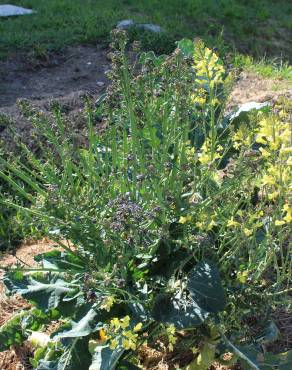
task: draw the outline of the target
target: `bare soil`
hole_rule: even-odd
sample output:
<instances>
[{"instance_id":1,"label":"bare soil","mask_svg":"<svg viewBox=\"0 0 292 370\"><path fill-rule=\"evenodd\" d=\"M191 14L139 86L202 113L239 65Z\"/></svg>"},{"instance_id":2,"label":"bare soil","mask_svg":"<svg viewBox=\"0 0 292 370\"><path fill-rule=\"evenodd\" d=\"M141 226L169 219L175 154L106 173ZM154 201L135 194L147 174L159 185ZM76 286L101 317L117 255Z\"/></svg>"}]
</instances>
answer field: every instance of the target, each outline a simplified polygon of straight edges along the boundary
<instances>
[{"instance_id":1,"label":"bare soil","mask_svg":"<svg viewBox=\"0 0 292 370\"><path fill-rule=\"evenodd\" d=\"M274 79L264 78L255 73L249 72L242 72L239 77L237 82L234 86L230 96L229 104L230 108L249 102L256 102L260 103L268 101L273 102L277 101L280 97L284 97L288 99L292 99L292 86L287 81L279 79Z\"/></svg>"},{"instance_id":2,"label":"bare soil","mask_svg":"<svg viewBox=\"0 0 292 370\"><path fill-rule=\"evenodd\" d=\"M107 49L97 46L79 46L66 49L62 54L56 54L48 56L46 60L30 60L25 56L20 54L13 58L5 61L0 61L0 135L4 141L9 139L9 128L15 129L21 137L26 138L30 135L31 125L21 112L17 103L18 99L26 99L35 107L44 112L49 112L53 103L57 101L60 105L62 110L70 120L79 122L82 118L81 112L84 105L84 96L98 97L105 89L108 83L106 76L106 72L109 68L109 62L107 58Z\"/></svg>"}]
</instances>

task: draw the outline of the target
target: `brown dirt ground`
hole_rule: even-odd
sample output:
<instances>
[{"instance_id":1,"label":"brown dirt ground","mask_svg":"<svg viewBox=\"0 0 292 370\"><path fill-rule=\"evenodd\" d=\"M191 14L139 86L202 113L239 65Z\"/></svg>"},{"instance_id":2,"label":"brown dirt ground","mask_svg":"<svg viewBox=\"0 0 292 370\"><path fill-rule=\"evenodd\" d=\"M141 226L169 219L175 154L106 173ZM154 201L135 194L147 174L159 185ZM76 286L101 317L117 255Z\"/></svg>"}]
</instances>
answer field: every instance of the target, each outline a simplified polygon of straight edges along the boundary
<instances>
[{"instance_id":1,"label":"brown dirt ground","mask_svg":"<svg viewBox=\"0 0 292 370\"><path fill-rule=\"evenodd\" d=\"M82 116L81 112L84 105L84 96L90 96L94 99L102 93L108 83L105 73L110 67L107 57L108 50L98 46L79 46L66 49L62 54L56 54L49 56L46 60L42 61L31 60L21 54L11 59L4 61L0 61L0 135L4 141L8 141L11 135L9 128L15 129L20 136L25 139L30 137L31 129L31 125L27 119L22 115L17 104L17 99L27 99L34 107L48 114L53 103L57 101L60 105L62 110L70 120L75 122L82 121Z\"/></svg>"},{"instance_id":2,"label":"brown dirt ground","mask_svg":"<svg viewBox=\"0 0 292 370\"><path fill-rule=\"evenodd\" d=\"M230 96L229 105L228 103L229 108L235 107L242 104L253 101L261 103L266 101L273 102L277 101L280 97L284 97L288 99L292 99L292 85L287 82L287 81L279 79L273 79L263 78L256 74L251 72L242 72L234 86Z\"/></svg>"}]
</instances>

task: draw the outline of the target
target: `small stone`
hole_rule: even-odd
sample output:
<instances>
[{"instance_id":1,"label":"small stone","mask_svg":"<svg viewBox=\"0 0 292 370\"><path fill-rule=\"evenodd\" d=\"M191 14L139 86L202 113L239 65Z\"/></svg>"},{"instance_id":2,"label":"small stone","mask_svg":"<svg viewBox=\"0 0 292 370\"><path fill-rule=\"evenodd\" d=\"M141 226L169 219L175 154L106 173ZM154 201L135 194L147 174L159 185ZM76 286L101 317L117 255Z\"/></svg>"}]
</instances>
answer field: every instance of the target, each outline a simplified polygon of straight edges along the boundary
<instances>
[{"instance_id":1,"label":"small stone","mask_svg":"<svg viewBox=\"0 0 292 370\"><path fill-rule=\"evenodd\" d=\"M159 33L163 31L162 27L158 26L160 25L150 24L137 24L137 28L140 28L145 30L148 31L155 33Z\"/></svg>"},{"instance_id":2,"label":"small stone","mask_svg":"<svg viewBox=\"0 0 292 370\"><path fill-rule=\"evenodd\" d=\"M4 17L15 16L31 14L36 13L36 12L30 9L28 9L12 5L6 4L4 5L0 5L0 17Z\"/></svg>"},{"instance_id":3,"label":"small stone","mask_svg":"<svg viewBox=\"0 0 292 370\"><path fill-rule=\"evenodd\" d=\"M124 29L125 30L130 28L134 26L135 24L135 22L133 20L129 19L127 20L122 20L117 23L116 28L120 29Z\"/></svg>"},{"instance_id":4,"label":"small stone","mask_svg":"<svg viewBox=\"0 0 292 370\"><path fill-rule=\"evenodd\" d=\"M98 81L97 84L97 86L102 87L106 84L105 83L101 81Z\"/></svg>"}]
</instances>

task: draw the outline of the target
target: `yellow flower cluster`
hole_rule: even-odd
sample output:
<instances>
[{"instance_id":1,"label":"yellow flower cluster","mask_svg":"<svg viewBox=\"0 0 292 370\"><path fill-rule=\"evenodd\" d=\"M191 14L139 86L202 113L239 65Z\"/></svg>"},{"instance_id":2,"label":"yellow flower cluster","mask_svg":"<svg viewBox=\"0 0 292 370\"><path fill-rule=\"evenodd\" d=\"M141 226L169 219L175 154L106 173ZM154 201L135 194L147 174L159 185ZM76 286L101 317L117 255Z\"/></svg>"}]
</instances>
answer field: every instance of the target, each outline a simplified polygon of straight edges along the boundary
<instances>
[{"instance_id":1,"label":"yellow flower cluster","mask_svg":"<svg viewBox=\"0 0 292 370\"><path fill-rule=\"evenodd\" d=\"M227 228L239 230L240 229L246 237L251 237L258 228L262 227L263 224L261 220L264 215L264 212L260 210L252 214L251 214L247 211L246 213L242 210L238 210L236 213L237 218L238 216L238 221L234 219L234 215L228 220L226 224Z\"/></svg>"},{"instance_id":2,"label":"yellow flower cluster","mask_svg":"<svg viewBox=\"0 0 292 370\"><path fill-rule=\"evenodd\" d=\"M195 47L194 60L194 67L197 77L196 82L200 85L205 85L206 81L212 89L217 84L223 83L223 78L225 71L223 65L219 59L216 53L204 46L204 45L201 41L196 43Z\"/></svg>"},{"instance_id":3,"label":"yellow flower cluster","mask_svg":"<svg viewBox=\"0 0 292 370\"><path fill-rule=\"evenodd\" d=\"M282 211L284 215L281 220L276 220L275 223L276 226L279 226L291 223L292 221L292 207L288 204L286 203L283 208Z\"/></svg>"},{"instance_id":4,"label":"yellow flower cluster","mask_svg":"<svg viewBox=\"0 0 292 370\"><path fill-rule=\"evenodd\" d=\"M110 322L110 330L113 334L110 339L110 349L114 350L121 342L122 347L127 350L132 349L130 350L135 350L137 347L138 334L135 333L139 332L142 328L142 322L135 325L133 329L130 329L130 317L126 315L123 319L113 318Z\"/></svg>"},{"instance_id":5,"label":"yellow flower cluster","mask_svg":"<svg viewBox=\"0 0 292 370\"><path fill-rule=\"evenodd\" d=\"M113 306L115 302L115 298L112 296L108 296L110 297L106 297L105 301L103 303L100 308L106 310L108 313L112 307Z\"/></svg>"},{"instance_id":6,"label":"yellow flower cluster","mask_svg":"<svg viewBox=\"0 0 292 370\"><path fill-rule=\"evenodd\" d=\"M184 224L188 222L192 221L192 216L190 215L186 215L188 216L181 216L179 220L179 223Z\"/></svg>"},{"instance_id":7,"label":"yellow flower cluster","mask_svg":"<svg viewBox=\"0 0 292 370\"><path fill-rule=\"evenodd\" d=\"M232 136L233 146L236 150L240 149L243 146L249 146L251 145L253 140L253 136L251 131L249 127L246 125L241 125L233 134Z\"/></svg>"},{"instance_id":8,"label":"yellow flower cluster","mask_svg":"<svg viewBox=\"0 0 292 370\"><path fill-rule=\"evenodd\" d=\"M291 124L285 121L281 121L279 117L272 116L261 119L258 131L256 138L256 142L263 145L260 149L259 149L264 160L266 161L265 166L266 170L262 177L261 183L268 188L269 195L269 199L273 200L278 197L281 191L286 195L292 188L292 173L291 169L292 161L292 133ZM279 116L286 117L285 113Z\"/></svg>"},{"instance_id":9,"label":"yellow flower cluster","mask_svg":"<svg viewBox=\"0 0 292 370\"><path fill-rule=\"evenodd\" d=\"M211 146L211 142L210 138L207 138L201 148L201 152L199 154L199 160L201 164L205 165L210 164L216 160L221 158L224 148L220 145L219 145L216 147L214 152L212 154Z\"/></svg>"}]
</instances>

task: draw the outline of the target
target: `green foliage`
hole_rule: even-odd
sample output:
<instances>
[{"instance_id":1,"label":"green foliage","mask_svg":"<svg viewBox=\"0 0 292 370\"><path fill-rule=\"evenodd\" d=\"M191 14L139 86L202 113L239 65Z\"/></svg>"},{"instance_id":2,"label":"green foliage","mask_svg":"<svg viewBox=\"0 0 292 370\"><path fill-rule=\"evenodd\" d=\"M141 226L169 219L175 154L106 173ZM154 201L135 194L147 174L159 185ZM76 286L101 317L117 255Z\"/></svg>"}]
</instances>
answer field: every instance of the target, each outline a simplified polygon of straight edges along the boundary
<instances>
[{"instance_id":1,"label":"green foliage","mask_svg":"<svg viewBox=\"0 0 292 370\"><path fill-rule=\"evenodd\" d=\"M166 342L167 349L196 348L190 368L197 369L207 368L213 361L221 361L222 353L233 352L233 362L240 358L250 369L266 369L270 360L274 367L277 360L284 370L291 359L289 354L272 357L264 352L264 343L276 339L278 332L271 322L269 314L273 307L286 302L290 290L291 265L289 239L289 226L292 218L288 194L291 175L288 171L291 129L287 122L286 108L278 107L279 115L268 109L224 116L226 97L225 86L227 76L222 62L214 52L198 42L193 45L187 40L178 43L179 48L169 57L156 57L154 53L142 53L132 67L125 56L126 42L124 33L116 30L113 34L112 83L104 97L94 104L88 99L85 110L88 120L86 145L77 148L66 128L61 112L56 109L54 125L43 113L33 111L26 103L21 106L38 130L40 148L37 156L23 146L22 157L15 162L3 158L2 178L12 187L1 195L0 202L4 207L20 210L38 225L39 232L54 240L58 249L35 256L39 267L26 269L18 267L5 271L4 282L11 294L17 293L34 303L47 321L60 320L60 324L43 350L38 348L32 362L37 369L104 369L133 368L138 365L137 350L147 341L150 347L158 340ZM22 316L18 317L2 329L4 347L22 342L34 328L23 326ZM252 333L247 320L258 317L258 325L267 328L257 336ZM96 127L94 119L103 116L103 127ZM11 197L5 196L12 188L15 194ZM27 199L17 198L17 193Z\"/></svg>"}]
</instances>

